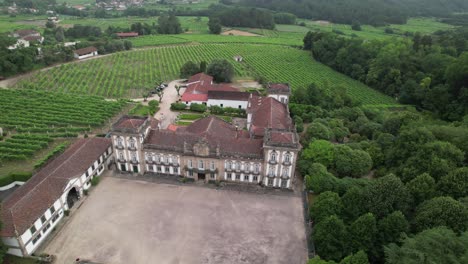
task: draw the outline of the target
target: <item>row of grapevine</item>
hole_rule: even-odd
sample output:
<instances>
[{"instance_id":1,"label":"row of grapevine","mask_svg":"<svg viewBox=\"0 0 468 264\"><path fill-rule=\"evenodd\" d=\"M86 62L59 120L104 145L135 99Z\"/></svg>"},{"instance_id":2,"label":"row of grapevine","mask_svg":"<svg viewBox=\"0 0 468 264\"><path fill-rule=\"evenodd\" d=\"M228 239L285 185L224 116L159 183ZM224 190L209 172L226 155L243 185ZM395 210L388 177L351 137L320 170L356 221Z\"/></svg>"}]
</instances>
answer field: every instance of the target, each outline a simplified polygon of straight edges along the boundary
<instances>
[{"instance_id":1,"label":"row of grapevine","mask_svg":"<svg viewBox=\"0 0 468 264\"><path fill-rule=\"evenodd\" d=\"M143 91L154 86L159 81L169 81L179 78L179 69L186 62L190 60L196 62L205 61L209 62L215 59L228 59L234 66L237 77L242 78L260 75L273 82L285 82L290 83L293 89L306 86L313 83L330 87L344 87L352 97L366 104L395 104L394 100L372 89L313 60L308 52L295 48L278 45L233 43L227 44L199 44L164 46L148 49L124 52L85 62L69 64L36 74L30 81L23 81L19 86L28 88L30 84L33 88L79 94L91 94L113 98L137 98L142 97ZM244 57L244 61L240 63L233 60L234 55L240 55Z\"/></svg>"},{"instance_id":2,"label":"row of grapevine","mask_svg":"<svg viewBox=\"0 0 468 264\"><path fill-rule=\"evenodd\" d=\"M25 159L32 156L38 151L46 147L54 138L61 137L75 137L80 133L88 132L94 127L102 125L107 120L108 120L120 110L124 103L122 102L109 102L99 97L67 94L63 93L39 91L26 89L16 90L12 90L0 89L0 126L11 135L0 141L0 161L19 160Z\"/></svg>"}]
</instances>

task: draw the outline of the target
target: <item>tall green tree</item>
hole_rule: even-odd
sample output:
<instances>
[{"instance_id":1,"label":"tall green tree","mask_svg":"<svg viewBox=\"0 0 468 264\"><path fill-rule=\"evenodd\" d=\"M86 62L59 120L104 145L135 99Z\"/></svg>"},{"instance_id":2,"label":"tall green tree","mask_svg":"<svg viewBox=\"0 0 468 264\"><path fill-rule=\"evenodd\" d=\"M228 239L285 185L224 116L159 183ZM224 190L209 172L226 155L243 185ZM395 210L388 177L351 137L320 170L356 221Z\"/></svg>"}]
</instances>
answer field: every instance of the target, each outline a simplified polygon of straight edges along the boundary
<instances>
[{"instance_id":1,"label":"tall green tree","mask_svg":"<svg viewBox=\"0 0 468 264\"><path fill-rule=\"evenodd\" d=\"M348 232L346 226L342 220L335 215L333 215L324 219L320 222L313 228L312 237L313 238L317 254L323 259L328 260L340 261L344 256L348 255L349 250L348 249L347 242L349 238Z\"/></svg>"},{"instance_id":2,"label":"tall green tree","mask_svg":"<svg viewBox=\"0 0 468 264\"><path fill-rule=\"evenodd\" d=\"M222 27L220 19L217 17L210 17L209 19L208 26L210 33L215 34L220 34L222 30Z\"/></svg>"},{"instance_id":3,"label":"tall green tree","mask_svg":"<svg viewBox=\"0 0 468 264\"><path fill-rule=\"evenodd\" d=\"M399 178L392 174L379 178L371 183L366 190L366 194L368 195L368 211L372 213L379 218L385 217L387 215L395 211L402 211L403 213L407 212L410 206L411 200L411 196L409 192L405 186Z\"/></svg>"},{"instance_id":4,"label":"tall green tree","mask_svg":"<svg viewBox=\"0 0 468 264\"><path fill-rule=\"evenodd\" d=\"M406 186L413 198L415 205L417 205L426 200L430 199L434 197L436 193L436 186L435 181L429 174L425 173L418 176L406 184Z\"/></svg>"},{"instance_id":5,"label":"tall green tree","mask_svg":"<svg viewBox=\"0 0 468 264\"><path fill-rule=\"evenodd\" d=\"M217 82L231 82L233 77L234 77L234 67L227 60L223 59L224 60L214 60L208 65L207 70L207 74L213 76L214 80Z\"/></svg>"},{"instance_id":6,"label":"tall green tree","mask_svg":"<svg viewBox=\"0 0 468 264\"><path fill-rule=\"evenodd\" d=\"M355 221L351 224L349 228L348 227L350 238L350 243L354 251L363 250L369 252L371 252L374 245L376 241L377 235L377 222L375 217L372 213L368 213L361 216Z\"/></svg>"},{"instance_id":7,"label":"tall green tree","mask_svg":"<svg viewBox=\"0 0 468 264\"><path fill-rule=\"evenodd\" d=\"M341 216L343 209L343 204L338 194L330 191L327 191L320 194L315 200L312 204L310 208L310 216L315 222L319 222L328 217L334 215Z\"/></svg>"},{"instance_id":8,"label":"tall green tree","mask_svg":"<svg viewBox=\"0 0 468 264\"><path fill-rule=\"evenodd\" d=\"M362 250L359 251L346 257L341 261L340 260L340 264L369 264L369 262L367 254Z\"/></svg>"},{"instance_id":9,"label":"tall green tree","mask_svg":"<svg viewBox=\"0 0 468 264\"><path fill-rule=\"evenodd\" d=\"M181 67L180 72L180 77L183 78L188 78L191 76L200 72L200 69L198 65L192 61L188 61Z\"/></svg>"},{"instance_id":10,"label":"tall green tree","mask_svg":"<svg viewBox=\"0 0 468 264\"><path fill-rule=\"evenodd\" d=\"M178 19L174 14L169 14L171 15L163 15L159 16L158 21L158 33L161 34L178 34L182 33L182 28L180 23Z\"/></svg>"},{"instance_id":11,"label":"tall green tree","mask_svg":"<svg viewBox=\"0 0 468 264\"><path fill-rule=\"evenodd\" d=\"M420 231L440 226L445 226L459 233L466 231L468 223L468 209L461 202L457 201L450 197L437 197L423 203L417 208L414 220L414 226L417 231Z\"/></svg>"},{"instance_id":12,"label":"tall green tree","mask_svg":"<svg viewBox=\"0 0 468 264\"><path fill-rule=\"evenodd\" d=\"M450 172L449 174L443 177L439 182L437 187L438 191L444 195L452 196L455 199L459 199L459 198L468 196L468 167L463 167Z\"/></svg>"},{"instance_id":13,"label":"tall green tree","mask_svg":"<svg viewBox=\"0 0 468 264\"><path fill-rule=\"evenodd\" d=\"M451 230L445 227L437 227L439 228L429 229L418 234L413 237L409 237L404 240L403 245L391 244L385 247L386 263L391 264L399 264L403 263L408 264L436 263L453 264L463 264L468 262L468 233L465 232L458 236Z\"/></svg>"},{"instance_id":14,"label":"tall green tree","mask_svg":"<svg viewBox=\"0 0 468 264\"><path fill-rule=\"evenodd\" d=\"M362 150L354 149L344 145L335 146L334 157L334 167L337 173L341 176L359 177L364 175L369 172L372 167L372 159L368 153Z\"/></svg>"},{"instance_id":15,"label":"tall green tree","mask_svg":"<svg viewBox=\"0 0 468 264\"><path fill-rule=\"evenodd\" d=\"M403 213L399 211L395 211L385 217L379 221L377 226L378 228L378 240L380 245L386 245L390 243L396 243L403 239L403 236L408 233L409 229L409 224Z\"/></svg>"},{"instance_id":16,"label":"tall green tree","mask_svg":"<svg viewBox=\"0 0 468 264\"><path fill-rule=\"evenodd\" d=\"M306 149L305 148L300 158L307 160L308 162L319 163L326 167L330 167L333 163L334 159L334 145L330 142L326 140L322 140L318 139L320 140L315 140L311 141Z\"/></svg>"}]
</instances>

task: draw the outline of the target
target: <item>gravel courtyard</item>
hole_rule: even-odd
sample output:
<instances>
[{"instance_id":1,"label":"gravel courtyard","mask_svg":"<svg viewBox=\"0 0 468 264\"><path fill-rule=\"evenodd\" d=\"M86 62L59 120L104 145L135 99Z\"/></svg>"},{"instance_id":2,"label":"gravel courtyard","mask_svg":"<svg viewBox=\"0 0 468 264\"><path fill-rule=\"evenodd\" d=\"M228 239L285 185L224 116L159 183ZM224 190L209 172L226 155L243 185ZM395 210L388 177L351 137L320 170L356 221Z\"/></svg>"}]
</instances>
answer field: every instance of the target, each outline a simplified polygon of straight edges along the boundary
<instances>
[{"instance_id":1,"label":"gravel courtyard","mask_svg":"<svg viewBox=\"0 0 468 264\"><path fill-rule=\"evenodd\" d=\"M243 263L281 263L302 264L306 262L307 250L300 197L251 194L193 186L181 186L151 183L107 177L92 192L80 209L70 217L67 224L47 246L44 251L58 256L58 263L72 263L78 257L96 262L109 264L184 263L236 264Z\"/></svg>"}]
</instances>

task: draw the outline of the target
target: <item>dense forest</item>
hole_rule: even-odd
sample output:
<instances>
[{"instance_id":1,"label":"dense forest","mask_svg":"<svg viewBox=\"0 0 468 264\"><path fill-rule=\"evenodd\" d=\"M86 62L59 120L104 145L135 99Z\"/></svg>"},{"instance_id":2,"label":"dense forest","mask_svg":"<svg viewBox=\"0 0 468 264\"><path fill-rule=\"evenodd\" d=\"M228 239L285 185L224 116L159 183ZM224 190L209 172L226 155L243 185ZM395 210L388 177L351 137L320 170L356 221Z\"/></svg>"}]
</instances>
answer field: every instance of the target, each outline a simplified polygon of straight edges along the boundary
<instances>
[{"instance_id":1,"label":"dense forest","mask_svg":"<svg viewBox=\"0 0 468 264\"><path fill-rule=\"evenodd\" d=\"M304 147L298 165L299 172L304 175L306 188L315 195L309 209L309 220L313 223L311 241L316 257L310 260L308 264L425 263L428 258L433 263L466 263L468 255L467 239L468 215L468 169L467 165L468 141L468 115L462 121L451 123L429 118L409 108L392 109L361 106L351 100L343 87L319 86L312 84L308 87L295 90L290 108L298 130L303 133L301 141Z\"/></svg>"},{"instance_id":2,"label":"dense forest","mask_svg":"<svg viewBox=\"0 0 468 264\"><path fill-rule=\"evenodd\" d=\"M257 28L274 29L275 25L275 18L271 11L253 8L237 7L231 7L224 5L212 5L209 9L210 18L214 18L218 19L223 26L232 27L244 27ZM286 21L290 21L290 15L288 20L286 13L285 15L276 17L276 20Z\"/></svg>"},{"instance_id":3,"label":"dense forest","mask_svg":"<svg viewBox=\"0 0 468 264\"><path fill-rule=\"evenodd\" d=\"M468 112L468 31L465 27L453 31L437 32L432 35L426 35L416 34L410 39L375 40L371 41L354 38L344 38L331 33L315 32L309 32L304 39L304 48L311 50L314 58L331 67L382 92L398 99L401 103L414 105L418 108L428 110L436 114L440 118L447 120L461 120Z\"/></svg>"},{"instance_id":4,"label":"dense forest","mask_svg":"<svg viewBox=\"0 0 468 264\"><path fill-rule=\"evenodd\" d=\"M337 23L343 23L350 24L357 21L363 24L378 25L384 25L389 23L398 24L406 23L407 18L411 16L433 16L440 17L447 16L454 12L468 11L468 1L462 0L240 0L239 3L246 6L260 7L280 12L288 12L302 18L321 20L328 20ZM227 3L233 1L223 1Z\"/></svg>"}]
</instances>

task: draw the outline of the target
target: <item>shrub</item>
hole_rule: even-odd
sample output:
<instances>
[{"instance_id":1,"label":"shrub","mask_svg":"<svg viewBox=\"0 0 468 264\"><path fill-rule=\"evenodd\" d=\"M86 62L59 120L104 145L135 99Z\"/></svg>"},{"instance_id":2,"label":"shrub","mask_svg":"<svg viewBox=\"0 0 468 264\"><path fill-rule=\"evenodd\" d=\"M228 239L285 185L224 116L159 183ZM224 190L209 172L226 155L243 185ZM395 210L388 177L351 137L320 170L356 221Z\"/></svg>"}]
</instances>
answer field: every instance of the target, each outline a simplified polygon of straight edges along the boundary
<instances>
[{"instance_id":1,"label":"shrub","mask_svg":"<svg viewBox=\"0 0 468 264\"><path fill-rule=\"evenodd\" d=\"M151 115L154 115L157 111L159 107L159 102L156 100L152 100L148 102L149 111Z\"/></svg>"},{"instance_id":2,"label":"shrub","mask_svg":"<svg viewBox=\"0 0 468 264\"><path fill-rule=\"evenodd\" d=\"M174 110L185 110L187 106L185 105L187 104L181 103L172 103L171 106L171 108L169 109Z\"/></svg>"},{"instance_id":3,"label":"shrub","mask_svg":"<svg viewBox=\"0 0 468 264\"><path fill-rule=\"evenodd\" d=\"M199 104L193 103L190 105L190 110L198 112L202 112L202 113L206 111L207 110L207 106L203 104Z\"/></svg>"},{"instance_id":4,"label":"shrub","mask_svg":"<svg viewBox=\"0 0 468 264\"><path fill-rule=\"evenodd\" d=\"M94 186L95 186L99 183L100 179L99 177L95 177L91 179L91 185Z\"/></svg>"},{"instance_id":5,"label":"shrub","mask_svg":"<svg viewBox=\"0 0 468 264\"><path fill-rule=\"evenodd\" d=\"M213 114L217 115L221 115L225 113L225 110L222 108L218 106L213 106L209 107L210 112Z\"/></svg>"}]
</instances>

